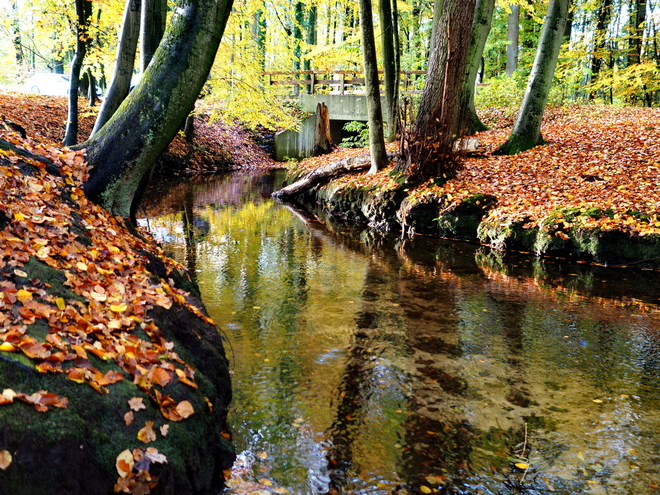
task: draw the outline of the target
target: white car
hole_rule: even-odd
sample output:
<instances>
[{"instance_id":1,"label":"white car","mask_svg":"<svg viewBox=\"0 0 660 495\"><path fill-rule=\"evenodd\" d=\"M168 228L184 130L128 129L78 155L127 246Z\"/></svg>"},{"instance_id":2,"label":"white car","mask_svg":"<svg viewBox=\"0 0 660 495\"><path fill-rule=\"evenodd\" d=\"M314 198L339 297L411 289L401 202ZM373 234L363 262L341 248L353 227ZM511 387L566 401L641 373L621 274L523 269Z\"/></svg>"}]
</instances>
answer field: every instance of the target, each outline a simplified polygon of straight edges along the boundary
<instances>
[{"instance_id":1,"label":"white car","mask_svg":"<svg viewBox=\"0 0 660 495\"><path fill-rule=\"evenodd\" d=\"M63 74L49 73L38 73L31 76L25 81L24 86L26 92L46 95L65 96L69 94L70 81L68 76Z\"/></svg>"}]
</instances>

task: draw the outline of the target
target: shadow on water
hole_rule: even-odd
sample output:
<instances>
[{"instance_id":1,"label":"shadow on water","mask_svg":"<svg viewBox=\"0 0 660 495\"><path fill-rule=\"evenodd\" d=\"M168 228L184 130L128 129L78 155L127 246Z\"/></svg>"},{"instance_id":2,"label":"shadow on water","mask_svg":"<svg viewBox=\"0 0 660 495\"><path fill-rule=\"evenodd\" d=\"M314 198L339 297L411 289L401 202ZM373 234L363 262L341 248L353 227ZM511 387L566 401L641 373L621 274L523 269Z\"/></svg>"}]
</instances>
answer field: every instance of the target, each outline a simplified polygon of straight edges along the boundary
<instances>
[{"instance_id":1,"label":"shadow on water","mask_svg":"<svg viewBox=\"0 0 660 495\"><path fill-rule=\"evenodd\" d=\"M150 227L170 254L196 272L206 306L231 343L234 355L234 401L230 419L240 457L228 482L229 493L482 494L645 494L660 493L660 334L657 273L605 268L556 259L540 260L528 256L502 253L475 245L418 237L410 241L354 229L273 203L269 197L281 176L230 176L171 186L152 192L145 208Z\"/></svg>"}]
</instances>

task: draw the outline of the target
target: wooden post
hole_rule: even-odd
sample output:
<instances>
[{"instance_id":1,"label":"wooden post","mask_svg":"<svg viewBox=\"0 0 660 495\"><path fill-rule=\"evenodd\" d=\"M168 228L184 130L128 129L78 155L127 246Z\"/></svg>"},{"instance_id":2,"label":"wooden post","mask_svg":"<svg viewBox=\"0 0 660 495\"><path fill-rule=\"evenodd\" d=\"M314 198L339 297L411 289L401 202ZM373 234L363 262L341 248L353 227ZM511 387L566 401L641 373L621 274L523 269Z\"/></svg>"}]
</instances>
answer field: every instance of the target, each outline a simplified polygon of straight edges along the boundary
<instances>
[{"instance_id":1,"label":"wooden post","mask_svg":"<svg viewBox=\"0 0 660 495\"><path fill-rule=\"evenodd\" d=\"M340 94L343 95L344 95L345 87L345 74L343 71L340 75Z\"/></svg>"},{"instance_id":2,"label":"wooden post","mask_svg":"<svg viewBox=\"0 0 660 495\"><path fill-rule=\"evenodd\" d=\"M310 94L314 94L315 92L314 85L315 87L315 73L312 71L310 78Z\"/></svg>"}]
</instances>

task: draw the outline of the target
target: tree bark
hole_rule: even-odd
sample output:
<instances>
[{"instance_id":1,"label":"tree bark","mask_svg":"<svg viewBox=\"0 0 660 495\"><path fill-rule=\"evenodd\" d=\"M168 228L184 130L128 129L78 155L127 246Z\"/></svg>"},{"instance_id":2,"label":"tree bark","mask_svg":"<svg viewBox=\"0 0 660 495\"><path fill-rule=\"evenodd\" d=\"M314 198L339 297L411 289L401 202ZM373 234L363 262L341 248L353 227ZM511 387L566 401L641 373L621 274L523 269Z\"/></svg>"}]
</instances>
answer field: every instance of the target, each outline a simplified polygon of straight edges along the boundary
<instances>
[{"instance_id":1,"label":"tree bark","mask_svg":"<svg viewBox=\"0 0 660 495\"><path fill-rule=\"evenodd\" d=\"M596 27L594 35L594 49L591 66L591 83L595 82L598 78L602 65L606 40L606 31L611 18L612 0L603 0L597 14L597 18ZM594 99L596 96L595 92L591 91L590 94L590 99Z\"/></svg>"},{"instance_id":2,"label":"tree bark","mask_svg":"<svg viewBox=\"0 0 660 495\"><path fill-rule=\"evenodd\" d=\"M76 22L76 47L74 59L71 64L70 75L70 81L68 103L68 115L65 136L63 142L64 146L71 146L77 143L78 129L78 97L81 69L87 50L87 40L88 22L92 13L91 2L87 0L75 0Z\"/></svg>"},{"instance_id":3,"label":"tree bark","mask_svg":"<svg viewBox=\"0 0 660 495\"><path fill-rule=\"evenodd\" d=\"M322 101L317 104L314 140L314 144L312 152L312 156L318 156L332 152L336 147L333 142L330 131L330 125L329 112L327 106Z\"/></svg>"},{"instance_id":4,"label":"tree bark","mask_svg":"<svg viewBox=\"0 0 660 495\"><path fill-rule=\"evenodd\" d=\"M511 133L506 142L494 153L505 155L515 154L526 150L543 143L541 132L541 124L550 89L553 83L554 73L564 33L567 14L568 0L551 0L539 43L535 59L520 111Z\"/></svg>"},{"instance_id":5,"label":"tree bark","mask_svg":"<svg viewBox=\"0 0 660 495\"><path fill-rule=\"evenodd\" d=\"M18 8L18 0L12 0L11 6L12 14L11 26L12 42L15 52L16 63L19 68L23 65L25 58L22 41L20 25L20 20Z\"/></svg>"},{"instance_id":6,"label":"tree bark","mask_svg":"<svg viewBox=\"0 0 660 495\"><path fill-rule=\"evenodd\" d=\"M126 0L120 36L114 73L111 82L104 99L92 132L92 136L98 132L115 113L128 94L135 61L140 25L141 0Z\"/></svg>"},{"instance_id":7,"label":"tree bark","mask_svg":"<svg viewBox=\"0 0 660 495\"><path fill-rule=\"evenodd\" d=\"M391 0L379 0L379 14L381 25L381 34L383 58L383 66L385 90L387 109L387 124L386 142L394 142L397 132L399 72L397 69L396 50L396 38L398 38L398 31L394 30L397 25L394 20L394 14L392 10Z\"/></svg>"},{"instance_id":8,"label":"tree bark","mask_svg":"<svg viewBox=\"0 0 660 495\"><path fill-rule=\"evenodd\" d=\"M89 166L89 177L83 187L88 197L116 215L133 218L142 195L150 178L157 158L178 132L184 120L193 108L196 99L205 83L213 62L232 7L232 0L180 0L161 43L140 82L105 126L80 147L86 147Z\"/></svg>"},{"instance_id":9,"label":"tree bark","mask_svg":"<svg viewBox=\"0 0 660 495\"><path fill-rule=\"evenodd\" d=\"M506 75L511 78L518 65L519 43L519 31L520 9L520 5L510 4L511 13L508 16L507 44Z\"/></svg>"},{"instance_id":10,"label":"tree bark","mask_svg":"<svg viewBox=\"0 0 660 495\"><path fill-rule=\"evenodd\" d=\"M140 26L140 33L139 35L141 44L140 55L140 70L143 74L150 62L163 36L166 27L167 5L167 0L142 0Z\"/></svg>"},{"instance_id":11,"label":"tree bark","mask_svg":"<svg viewBox=\"0 0 660 495\"><path fill-rule=\"evenodd\" d=\"M317 21L318 13L316 4L312 4L309 10L309 14L306 29L306 44L309 46L317 44ZM306 57L303 64L303 68L306 72L311 70L311 58ZM307 88L307 93L311 94L315 91L311 83ZM305 78L311 81L312 77L311 74L306 74Z\"/></svg>"},{"instance_id":12,"label":"tree bark","mask_svg":"<svg viewBox=\"0 0 660 495\"><path fill-rule=\"evenodd\" d=\"M340 176L351 173L362 172L371 167L371 156L364 154L332 162L327 165L313 170L295 182L273 193L272 196L281 201L285 201L306 192L319 184L323 183Z\"/></svg>"},{"instance_id":13,"label":"tree bark","mask_svg":"<svg viewBox=\"0 0 660 495\"><path fill-rule=\"evenodd\" d=\"M647 0L632 0L629 24L629 47L628 66L640 63L643 40L644 26L646 20Z\"/></svg>"},{"instance_id":14,"label":"tree bark","mask_svg":"<svg viewBox=\"0 0 660 495\"><path fill-rule=\"evenodd\" d=\"M459 103L465 74L465 67L470 39L471 28L474 18L475 0L444 0L439 19L433 19L437 24L436 39L432 41L433 50L430 55L425 85L413 132L405 160L399 169L408 174L409 181L416 183L422 182L432 177L452 175L459 165L453 152L453 143L460 128L458 120L460 109Z\"/></svg>"},{"instance_id":15,"label":"tree bark","mask_svg":"<svg viewBox=\"0 0 660 495\"><path fill-rule=\"evenodd\" d=\"M461 135L469 135L488 129L477 116L475 105L475 91L477 76L481 64L483 52L490 29L496 0L477 0L471 38L468 51L465 75L460 98L460 111L459 120L461 127Z\"/></svg>"},{"instance_id":16,"label":"tree bark","mask_svg":"<svg viewBox=\"0 0 660 495\"><path fill-rule=\"evenodd\" d=\"M301 45L303 38L302 26L304 22L304 4L299 1L295 3L294 12L293 41L294 45L293 54L293 62L294 78L299 79L300 75L302 52ZM298 96L300 92L300 86L294 83L292 90L294 96Z\"/></svg>"},{"instance_id":17,"label":"tree bark","mask_svg":"<svg viewBox=\"0 0 660 495\"><path fill-rule=\"evenodd\" d=\"M387 166L388 161L385 147L382 112L380 96L378 70L376 58L376 46L373 29L372 10L371 0L358 0L362 43L362 48L365 78L367 109L371 158L371 167L368 174L374 174L379 170Z\"/></svg>"}]
</instances>

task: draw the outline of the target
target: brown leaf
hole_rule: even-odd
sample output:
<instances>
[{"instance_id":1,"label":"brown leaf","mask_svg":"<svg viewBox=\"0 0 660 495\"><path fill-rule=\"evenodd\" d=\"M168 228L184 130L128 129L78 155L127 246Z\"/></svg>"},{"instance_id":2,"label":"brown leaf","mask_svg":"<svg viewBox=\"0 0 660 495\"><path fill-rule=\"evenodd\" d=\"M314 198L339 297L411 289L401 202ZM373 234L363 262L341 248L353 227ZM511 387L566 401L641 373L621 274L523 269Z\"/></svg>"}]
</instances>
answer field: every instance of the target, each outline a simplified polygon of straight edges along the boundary
<instances>
[{"instance_id":1,"label":"brown leaf","mask_svg":"<svg viewBox=\"0 0 660 495\"><path fill-rule=\"evenodd\" d=\"M151 421L146 421L145 426L138 431L137 438L144 443L148 443L152 442L156 440L156 434L153 428L154 423Z\"/></svg>"},{"instance_id":2,"label":"brown leaf","mask_svg":"<svg viewBox=\"0 0 660 495\"><path fill-rule=\"evenodd\" d=\"M134 411L138 411L142 409L146 409L146 405L144 403L142 398L134 397L132 399L128 400L129 407Z\"/></svg>"},{"instance_id":3,"label":"brown leaf","mask_svg":"<svg viewBox=\"0 0 660 495\"><path fill-rule=\"evenodd\" d=\"M124 419L126 426L127 426L131 425L134 421L134 415L133 411L129 411L124 415Z\"/></svg>"},{"instance_id":4,"label":"brown leaf","mask_svg":"<svg viewBox=\"0 0 660 495\"><path fill-rule=\"evenodd\" d=\"M189 401L185 400L181 402L176 406L176 411L183 419L190 417L195 412L192 405Z\"/></svg>"}]
</instances>

